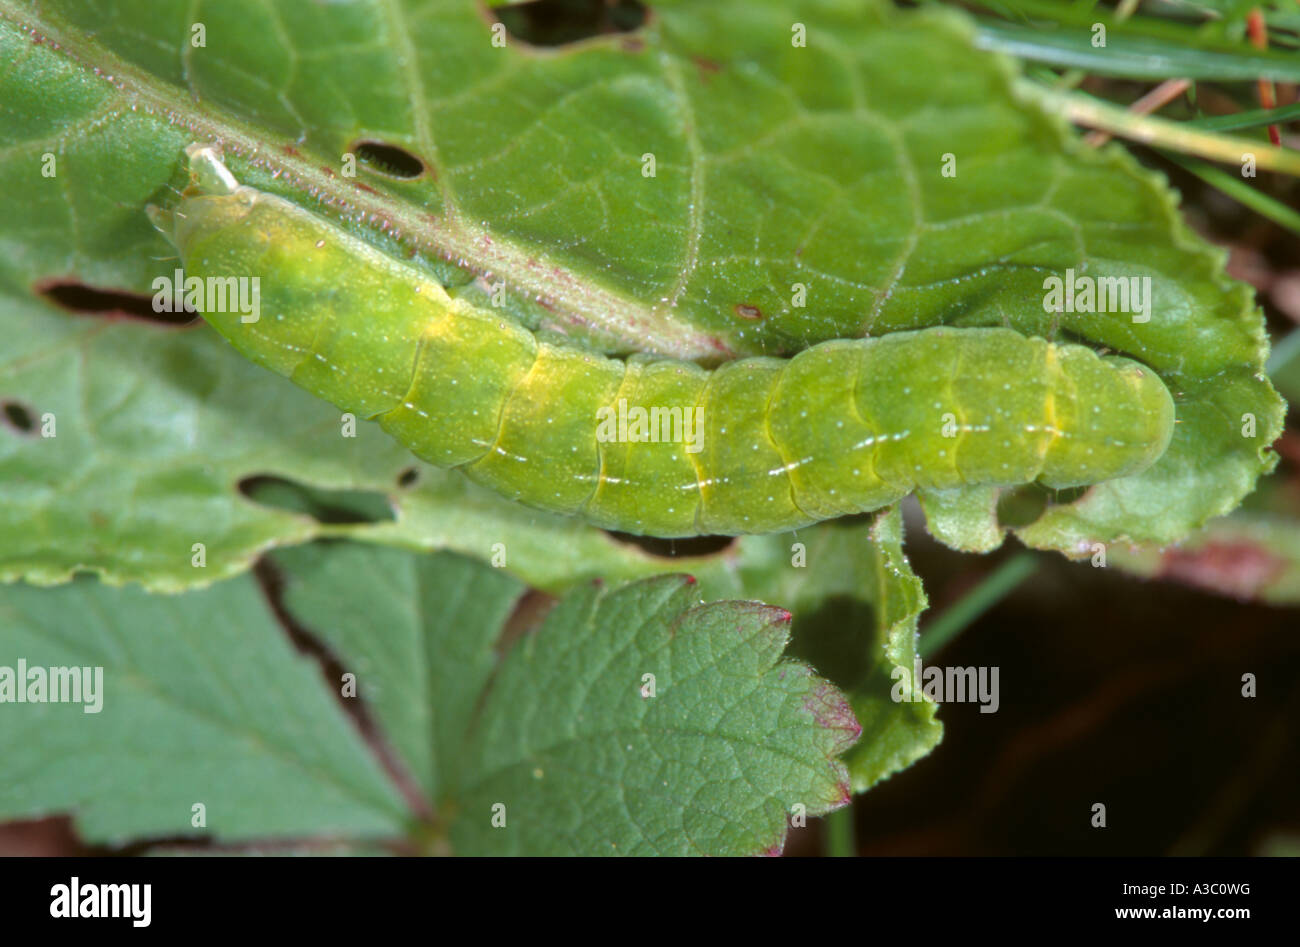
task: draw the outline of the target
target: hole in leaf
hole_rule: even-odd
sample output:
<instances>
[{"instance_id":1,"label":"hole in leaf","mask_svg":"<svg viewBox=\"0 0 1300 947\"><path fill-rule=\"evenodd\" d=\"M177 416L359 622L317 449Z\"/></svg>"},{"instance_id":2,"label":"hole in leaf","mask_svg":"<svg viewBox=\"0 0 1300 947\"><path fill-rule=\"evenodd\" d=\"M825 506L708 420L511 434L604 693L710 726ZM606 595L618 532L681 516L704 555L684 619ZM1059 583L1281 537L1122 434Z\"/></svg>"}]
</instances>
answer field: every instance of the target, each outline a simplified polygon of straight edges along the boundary
<instances>
[{"instance_id":1,"label":"hole in leaf","mask_svg":"<svg viewBox=\"0 0 1300 947\"><path fill-rule=\"evenodd\" d=\"M354 143L350 148L360 162L376 172L405 180L420 178L426 171L426 167L422 160L413 154L397 146L371 140L361 140Z\"/></svg>"},{"instance_id":2,"label":"hole in leaf","mask_svg":"<svg viewBox=\"0 0 1300 947\"><path fill-rule=\"evenodd\" d=\"M82 315L97 315L112 319L135 319L152 323L179 327L199 324L201 320L196 310L188 308L175 312L156 312L153 305L154 297L125 291L100 289L72 280L45 281L34 287L36 292L63 309Z\"/></svg>"},{"instance_id":3,"label":"hole in leaf","mask_svg":"<svg viewBox=\"0 0 1300 947\"><path fill-rule=\"evenodd\" d=\"M825 599L813 611L800 614L795 620L787 655L805 660L821 674L842 687L855 687L865 682L874 667L875 655L872 648L876 623L875 612L870 603L847 595L837 595Z\"/></svg>"},{"instance_id":4,"label":"hole in leaf","mask_svg":"<svg viewBox=\"0 0 1300 947\"><path fill-rule=\"evenodd\" d=\"M1067 505L1078 500L1088 493L1092 488L1086 484L1080 486L1049 491L1049 499L1052 505Z\"/></svg>"},{"instance_id":5,"label":"hole in leaf","mask_svg":"<svg viewBox=\"0 0 1300 947\"><path fill-rule=\"evenodd\" d=\"M637 546L651 556L669 559L706 556L722 552L732 546L736 541L736 537L722 536L703 536L671 539L643 536L607 530L607 535L622 543Z\"/></svg>"},{"instance_id":6,"label":"hole in leaf","mask_svg":"<svg viewBox=\"0 0 1300 947\"><path fill-rule=\"evenodd\" d=\"M317 662L330 689L334 691L338 707L350 717L390 778L412 802L414 810L423 818L431 817L422 798L416 793L409 773L391 751L377 724L370 708L366 681L357 680L357 700L344 695L338 685L353 668L345 660L323 637L301 622L288 605L286 594L294 578L284 571L277 559L273 556L261 559L254 568L254 575L279 624L300 653Z\"/></svg>"},{"instance_id":7,"label":"hole in leaf","mask_svg":"<svg viewBox=\"0 0 1300 947\"><path fill-rule=\"evenodd\" d=\"M324 489L269 475L253 475L240 481L238 488L244 496L261 505L306 515L326 524L351 524L395 521L396 517L386 496L376 491Z\"/></svg>"},{"instance_id":8,"label":"hole in leaf","mask_svg":"<svg viewBox=\"0 0 1300 947\"><path fill-rule=\"evenodd\" d=\"M648 13L647 8L636 0L532 0L495 8L491 12L505 27L510 36L532 46L551 47L565 45L598 36L635 31L645 24Z\"/></svg>"},{"instance_id":9,"label":"hole in leaf","mask_svg":"<svg viewBox=\"0 0 1300 947\"><path fill-rule=\"evenodd\" d=\"M494 645L494 649L499 658L503 658L514 646L518 641L538 628L558 601L556 597L537 590L529 589L520 596L502 628L500 635Z\"/></svg>"},{"instance_id":10,"label":"hole in leaf","mask_svg":"<svg viewBox=\"0 0 1300 947\"><path fill-rule=\"evenodd\" d=\"M1035 482L1018 486L1002 491L997 500L997 518L1000 525L1015 528L1027 526L1036 521L1046 509L1048 502L1048 490Z\"/></svg>"},{"instance_id":11,"label":"hole in leaf","mask_svg":"<svg viewBox=\"0 0 1300 947\"><path fill-rule=\"evenodd\" d=\"M1000 494L997 505L997 518L1001 525L1013 528L1025 527L1037 521L1050 506L1059 506L1073 503L1085 495L1092 488L1087 486L1059 489L1052 489L1036 483L1031 483L1018 486L1004 491Z\"/></svg>"},{"instance_id":12,"label":"hole in leaf","mask_svg":"<svg viewBox=\"0 0 1300 947\"><path fill-rule=\"evenodd\" d=\"M32 434L36 428L32 410L17 401L5 401L0 404L0 408L4 422L16 431L22 434Z\"/></svg>"}]
</instances>

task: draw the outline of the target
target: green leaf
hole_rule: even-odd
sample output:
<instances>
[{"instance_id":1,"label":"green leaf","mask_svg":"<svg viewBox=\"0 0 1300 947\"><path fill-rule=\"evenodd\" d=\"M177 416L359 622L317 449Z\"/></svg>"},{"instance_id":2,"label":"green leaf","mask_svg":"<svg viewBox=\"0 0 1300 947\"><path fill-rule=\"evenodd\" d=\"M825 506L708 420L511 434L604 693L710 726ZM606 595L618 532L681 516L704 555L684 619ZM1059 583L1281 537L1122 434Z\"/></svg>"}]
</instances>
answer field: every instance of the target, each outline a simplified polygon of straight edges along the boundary
<instances>
[{"instance_id":1,"label":"green leaf","mask_svg":"<svg viewBox=\"0 0 1300 947\"><path fill-rule=\"evenodd\" d=\"M860 729L841 695L798 663L778 661L786 642L789 614L757 604L728 603L697 607L690 583L663 577L608 596L596 590L574 595L552 614L537 635L512 652L501 670L476 728L467 776L456 797L461 816L451 831L455 845L493 853L741 854L781 849L788 816L800 805L812 816L848 803L848 775L834 758L854 742ZM514 815L514 831L500 832L491 827L491 808L500 802ZM641 696L646 674L655 674L656 697Z\"/></svg>"},{"instance_id":2,"label":"green leaf","mask_svg":"<svg viewBox=\"0 0 1300 947\"><path fill-rule=\"evenodd\" d=\"M349 544L329 545L314 544L278 552L272 560L284 572L283 602L292 615L345 659L345 671L356 675L359 695L370 705L389 740L426 796L439 799L457 785L457 770L463 767L466 736L475 702L496 668L496 641L524 587L506 574L454 555L416 556L395 550L371 549Z\"/></svg>"},{"instance_id":3,"label":"green leaf","mask_svg":"<svg viewBox=\"0 0 1300 947\"><path fill-rule=\"evenodd\" d=\"M181 332L72 318L31 297L51 278L144 292L175 264L142 213L184 182L180 149L194 139L220 141L238 177L326 214L370 242L479 300L493 280L506 284L508 314L602 351L641 350L714 361L737 354L789 354L819 340L933 325L1009 325L1024 333L1065 333L1151 364L1177 396L1180 423L1172 448L1152 469L1053 505L1020 538L1076 556L1099 540L1170 542L1236 505L1270 465L1282 406L1262 374L1266 337L1247 288L1223 275L1223 257L1181 223L1166 185L1116 147L1094 153L1036 102L1021 99L1008 61L978 50L972 22L951 12L895 13L878 4L825 0L766 4L662 2L637 34L602 36L540 55L514 40L494 48L488 20L471 1L310 6L235 0L202 11L207 45L192 45L188 4L0 1L0 56L14 65L1 76L0 242L16 251L0 259L0 316L14 345L0 363L0 398L58 418L60 444L0 431L0 478L13 486L0 506L0 575L58 582L79 567L169 590L239 572L264 548L344 533L419 548L452 547L484 558L506 532L517 573L549 588L602 571L643 575L656 567L577 524L504 508L441 477L395 499L395 522L335 529L249 503L235 489L242 476L266 473L321 488L391 491L405 455L376 437L340 438L336 413L309 403L277 378L259 382L203 329ZM1153 321L1138 327L1125 315L1046 314L1042 280L1070 268L1094 276L1153 277ZM341 175L341 157L361 139L380 139L421 157L430 172L408 182L363 165L356 180ZM996 524L963 507L959 542L991 544ZM194 542L208 545L207 572L188 565ZM1239 435L1244 413L1256 417L1256 438ZM40 174L45 152L58 158L56 177ZM808 46L791 45L794 25L807 27ZM957 177L940 173L946 153L957 157ZM656 176L642 175L644 154L656 156Z\"/></svg>"},{"instance_id":4,"label":"green leaf","mask_svg":"<svg viewBox=\"0 0 1300 947\"><path fill-rule=\"evenodd\" d=\"M0 586L0 669L67 667L102 668L95 700L82 703L0 703L0 820L73 812L79 833L89 841L121 843L138 837L204 835L227 841L307 834L365 839L401 834L411 815L325 687L317 666L292 650L250 577L179 597L153 597L137 589L112 590L85 578L49 591L22 585ZM205 828L192 823L201 804Z\"/></svg>"},{"instance_id":5,"label":"green leaf","mask_svg":"<svg viewBox=\"0 0 1300 947\"><path fill-rule=\"evenodd\" d=\"M1122 569L1147 578L1177 581L1245 601L1260 601L1281 606L1300 605L1300 519L1279 514L1238 511L1229 516L1217 519L1182 542L1166 548L1147 546L1117 546L1112 553L1108 562Z\"/></svg>"},{"instance_id":6,"label":"green leaf","mask_svg":"<svg viewBox=\"0 0 1300 947\"><path fill-rule=\"evenodd\" d=\"M855 792L862 792L929 753L942 737L943 727L935 718L937 706L922 693L911 675L917 655L917 620L928 604L920 579L915 575L902 550L902 517L897 508L879 516L872 525L869 565L875 575L868 586L875 620L869 625L856 625L855 643L842 653L851 661L841 676L828 668L827 673L850 694L853 709L863 728L863 737L847 757ZM895 700L900 683L895 670L907 669L909 676L903 679L902 700ZM845 668L839 660L832 667Z\"/></svg>"},{"instance_id":7,"label":"green leaf","mask_svg":"<svg viewBox=\"0 0 1300 947\"><path fill-rule=\"evenodd\" d=\"M278 552L274 561L286 573L285 605L357 673L360 689L414 777L433 800L440 820L429 846L441 851L447 832L453 851L470 854L741 854L780 849L788 815L797 803L814 816L847 802L847 774L835 758L853 742L859 728L842 696L803 665L782 659L790 614L758 603L700 603L698 586L681 577L662 577L613 590L591 585L569 596L497 666L497 638L519 585L491 569L449 556L422 557L355 546L316 546ZM505 827L493 827L494 805L504 805ZM647 674L654 674L654 697L642 696Z\"/></svg>"},{"instance_id":8,"label":"green leaf","mask_svg":"<svg viewBox=\"0 0 1300 947\"><path fill-rule=\"evenodd\" d=\"M953 548L973 552L985 552L996 548L1002 544L1002 531L998 526L997 503L1000 491L996 487L978 486L945 491L922 491L917 497L926 515L928 528L932 535Z\"/></svg>"},{"instance_id":9,"label":"green leaf","mask_svg":"<svg viewBox=\"0 0 1300 947\"><path fill-rule=\"evenodd\" d=\"M839 691L798 662L782 659L791 615L758 602L701 602L689 578L667 576L611 589L590 584L555 607L542 626L511 646L501 635L520 585L499 571L452 555L427 556L350 544L317 544L277 553L285 608L319 637L343 670L339 693L364 700L402 771L437 812L435 822L418 822L327 690L319 666L294 654L250 577L176 597L158 597L82 579L49 591L18 584L0 588L0 673L21 667L103 667L98 711L88 714L79 703L8 703L0 719L0 751L7 765L0 789L0 820L72 811L86 839L121 843L137 837L195 835L256 848L371 850L387 844L467 854L744 854L780 851L791 815L817 816L848 802L848 773L838 758L860 733L852 711ZM506 805L506 827L491 825L495 804ZM198 803L205 807L206 826L190 824ZM647 674L654 674L654 694L643 697Z\"/></svg>"}]
</instances>

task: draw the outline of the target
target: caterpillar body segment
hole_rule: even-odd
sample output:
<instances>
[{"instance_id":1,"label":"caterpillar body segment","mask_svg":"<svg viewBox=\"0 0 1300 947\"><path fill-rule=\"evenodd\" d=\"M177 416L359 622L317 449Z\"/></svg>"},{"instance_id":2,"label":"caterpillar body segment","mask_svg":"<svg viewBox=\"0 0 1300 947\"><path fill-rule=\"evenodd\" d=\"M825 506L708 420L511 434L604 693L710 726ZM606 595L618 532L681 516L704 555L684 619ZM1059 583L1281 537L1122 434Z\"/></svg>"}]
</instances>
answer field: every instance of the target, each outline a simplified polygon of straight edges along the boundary
<instances>
[{"instance_id":1,"label":"caterpillar body segment","mask_svg":"<svg viewBox=\"0 0 1300 947\"><path fill-rule=\"evenodd\" d=\"M183 198L168 220L156 220L179 249L188 278L259 277L260 317L250 323L237 312L204 312L204 317L242 353L346 411L372 419L425 460L463 473L515 500L622 531L668 537L771 532L887 505L914 490L1039 482L1052 487L1080 486L1139 472L1161 457L1174 431L1174 401L1156 373L1129 359L991 328L934 328L816 345L789 359L743 358L709 371L689 362L640 356L623 361L543 341L511 319L448 295L440 285L289 201L233 183L209 149L195 148L190 155L203 190Z\"/></svg>"}]
</instances>

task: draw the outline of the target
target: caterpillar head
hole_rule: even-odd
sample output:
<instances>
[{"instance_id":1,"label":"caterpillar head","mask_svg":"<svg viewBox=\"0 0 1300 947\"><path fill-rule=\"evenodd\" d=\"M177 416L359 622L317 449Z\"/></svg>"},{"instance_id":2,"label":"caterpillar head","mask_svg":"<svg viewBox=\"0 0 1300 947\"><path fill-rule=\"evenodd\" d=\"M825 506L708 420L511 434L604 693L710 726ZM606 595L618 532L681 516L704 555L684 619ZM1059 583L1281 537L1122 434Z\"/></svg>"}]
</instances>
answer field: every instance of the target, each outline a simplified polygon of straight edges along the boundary
<instances>
[{"instance_id":1,"label":"caterpillar head","mask_svg":"<svg viewBox=\"0 0 1300 947\"><path fill-rule=\"evenodd\" d=\"M254 208L258 194L255 189L240 185L223 162L214 146L195 143L185 148L192 182L182 194L182 200L169 210L151 204L146 210L151 222L178 250L183 261L189 259L196 234L208 235L242 222Z\"/></svg>"}]
</instances>

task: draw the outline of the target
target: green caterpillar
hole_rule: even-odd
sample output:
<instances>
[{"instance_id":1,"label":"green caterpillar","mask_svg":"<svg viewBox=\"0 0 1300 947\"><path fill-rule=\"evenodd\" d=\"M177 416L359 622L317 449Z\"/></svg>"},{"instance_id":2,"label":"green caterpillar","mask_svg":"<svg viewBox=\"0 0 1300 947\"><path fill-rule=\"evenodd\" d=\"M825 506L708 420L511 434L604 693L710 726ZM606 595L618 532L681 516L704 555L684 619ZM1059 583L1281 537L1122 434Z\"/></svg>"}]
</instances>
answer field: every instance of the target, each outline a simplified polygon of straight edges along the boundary
<instances>
[{"instance_id":1,"label":"green caterpillar","mask_svg":"<svg viewBox=\"0 0 1300 947\"><path fill-rule=\"evenodd\" d=\"M1034 481L1057 488L1090 484L1143 471L1165 452L1174 428L1174 401L1156 373L1132 360L993 328L936 328L818 344L789 359L742 358L710 371L679 360L637 356L624 361L542 341L511 319L449 296L440 285L290 202L237 183L209 147L190 146L191 167L196 182L169 216L154 211L155 222L177 246L188 278L259 277L261 316L254 322L236 312L204 311L203 316L242 353L344 410L375 421L419 456L535 507L578 516L604 528L665 537L771 532L882 507L917 489L942 491L971 485L1016 485Z\"/></svg>"}]
</instances>

